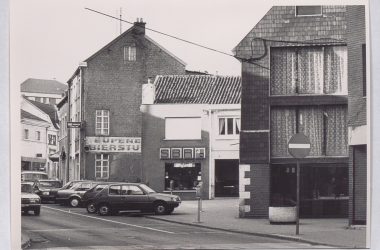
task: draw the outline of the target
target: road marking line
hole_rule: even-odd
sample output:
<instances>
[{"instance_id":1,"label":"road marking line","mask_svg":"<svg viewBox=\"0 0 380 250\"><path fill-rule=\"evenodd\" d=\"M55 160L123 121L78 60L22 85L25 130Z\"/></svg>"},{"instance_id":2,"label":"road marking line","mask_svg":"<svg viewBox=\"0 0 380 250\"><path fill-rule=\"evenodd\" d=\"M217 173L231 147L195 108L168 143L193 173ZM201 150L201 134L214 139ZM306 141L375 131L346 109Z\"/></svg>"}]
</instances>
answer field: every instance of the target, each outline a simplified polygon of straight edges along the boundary
<instances>
[{"instance_id":1,"label":"road marking line","mask_svg":"<svg viewBox=\"0 0 380 250\"><path fill-rule=\"evenodd\" d=\"M154 228L141 226L127 223L115 221L97 217L85 215L73 212L69 212L61 209L53 208L45 206L42 206L42 207L66 213L73 214L84 217L95 219L103 221L110 222L118 224L123 225L134 227L141 228L149 230L161 232L171 234L175 234L175 232L168 231L164 230L156 229Z\"/></svg>"}]
</instances>

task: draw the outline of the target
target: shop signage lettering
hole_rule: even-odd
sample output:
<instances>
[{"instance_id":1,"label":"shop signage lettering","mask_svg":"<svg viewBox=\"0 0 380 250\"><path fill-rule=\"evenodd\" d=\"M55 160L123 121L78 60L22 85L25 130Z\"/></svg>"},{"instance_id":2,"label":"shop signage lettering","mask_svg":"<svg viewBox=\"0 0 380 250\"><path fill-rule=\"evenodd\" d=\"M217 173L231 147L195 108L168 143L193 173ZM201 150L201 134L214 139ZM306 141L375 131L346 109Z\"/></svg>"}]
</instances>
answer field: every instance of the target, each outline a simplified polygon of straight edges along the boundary
<instances>
[{"instance_id":1,"label":"shop signage lettering","mask_svg":"<svg viewBox=\"0 0 380 250\"><path fill-rule=\"evenodd\" d=\"M86 151L93 152L122 152L141 153L141 138L137 137L86 137Z\"/></svg>"},{"instance_id":2,"label":"shop signage lettering","mask_svg":"<svg viewBox=\"0 0 380 250\"><path fill-rule=\"evenodd\" d=\"M205 157L205 148L160 148L160 159L204 159Z\"/></svg>"}]
</instances>

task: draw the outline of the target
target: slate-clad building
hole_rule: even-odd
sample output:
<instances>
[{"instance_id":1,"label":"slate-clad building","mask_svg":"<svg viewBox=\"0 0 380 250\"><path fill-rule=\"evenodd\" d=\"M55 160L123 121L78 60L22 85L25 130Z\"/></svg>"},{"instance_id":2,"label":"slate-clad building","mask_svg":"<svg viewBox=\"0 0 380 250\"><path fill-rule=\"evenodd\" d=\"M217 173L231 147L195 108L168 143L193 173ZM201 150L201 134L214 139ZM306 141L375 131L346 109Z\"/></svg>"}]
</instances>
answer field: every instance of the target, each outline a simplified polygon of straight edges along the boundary
<instances>
[{"instance_id":1,"label":"slate-clad building","mask_svg":"<svg viewBox=\"0 0 380 250\"><path fill-rule=\"evenodd\" d=\"M366 29L365 6L347 6L347 40L348 62L348 108L349 154L350 159L349 164L349 190L350 194L349 211L349 224L366 224L367 214L367 189L368 191L367 172L368 167L367 160L367 148L369 132L370 131L367 125L367 97L369 93L367 86L366 50L367 46L366 41Z\"/></svg>"},{"instance_id":2,"label":"slate-clad building","mask_svg":"<svg viewBox=\"0 0 380 250\"><path fill-rule=\"evenodd\" d=\"M234 49L235 55L242 63L242 90L240 146L240 174L246 184L240 192L240 217L268 217L269 206L294 206L296 198L296 160L289 155L287 148L288 141L294 133L302 132L311 140L311 151L309 156L301 161L301 186L300 193L301 205L300 212L302 217L348 217L349 183L349 158L347 120L348 115L347 66L348 61L347 50L347 6L275 6L265 15Z\"/></svg>"},{"instance_id":3,"label":"slate-clad building","mask_svg":"<svg viewBox=\"0 0 380 250\"><path fill-rule=\"evenodd\" d=\"M68 144L65 150L70 169L75 173L67 175L77 179L87 179L125 181L141 181L142 171L142 115L140 111L141 99L141 85L161 74L185 74L185 63L169 52L150 38L145 33L145 24L140 18L133 26L83 62L68 81L69 88L68 95L68 121L81 123L81 128L71 128L67 129Z\"/></svg>"},{"instance_id":4,"label":"slate-clad building","mask_svg":"<svg viewBox=\"0 0 380 250\"><path fill-rule=\"evenodd\" d=\"M216 197L239 197L239 147L241 78L232 76L192 75L162 75L156 77L153 83L145 84L143 88L143 102L141 108L143 119L142 141L143 145L142 151L143 155L143 180L158 192L171 192L180 195L182 199L194 199L196 194L195 187L202 181L202 198L207 199L212 199Z\"/></svg>"}]
</instances>

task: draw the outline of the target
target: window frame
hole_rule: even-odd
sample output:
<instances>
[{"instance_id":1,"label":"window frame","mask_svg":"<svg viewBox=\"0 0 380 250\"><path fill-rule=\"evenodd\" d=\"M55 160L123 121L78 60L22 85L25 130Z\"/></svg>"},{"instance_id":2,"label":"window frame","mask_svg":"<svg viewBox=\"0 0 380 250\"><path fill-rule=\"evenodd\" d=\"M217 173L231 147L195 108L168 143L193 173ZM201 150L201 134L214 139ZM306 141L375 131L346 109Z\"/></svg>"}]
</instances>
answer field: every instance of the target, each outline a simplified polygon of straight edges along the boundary
<instances>
[{"instance_id":1,"label":"window frame","mask_svg":"<svg viewBox=\"0 0 380 250\"><path fill-rule=\"evenodd\" d=\"M24 129L24 138L25 140L29 140L29 129Z\"/></svg>"},{"instance_id":2,"label":"window frame","mask_svg":"<svg viewBox=\"0 0 380 250\"><path fill-rule=\"evenodd\" d=\"M347 45L341 44L333 44L331 45L319 45L297 46L271 46L269 54L272 54L274 50L284 50L289 49L295 51L296 59L296 68L294 69L295 79L295 93L285 94L273 94L272 87L272 78L273 78L272 74L273 70L272 65L271 55L269 57L270 72L269 77L269 97L288 96L313 95L317 96L320 95L327 95L348 96L348 49ZM300 80L297 74L302 70L298 66L298 62L299 58L298 57L300 52L299 51L303 49L309 49L312 48L321 48L322 52L322 63L323 65L322 72L321 93L300 93ZM346 80L345 86L342 87L342 93L326 93L325 83L326 69L325 61L326 53L326 48L332 48L334 47L344 47L346 50L346 60L345 64L346 76Z\"/></svg>"},{"instance_id":3,"label":"window frame","mask_svg":"<svg viewBox=\"0 0 380 250\"><path fill-rule=\"evenodd\" d=\"M135 44L129 44L131 45L127 45L123 46L123 58L125 65L128 62L132 62L137 61L137 48Z\"/></svg>"},{"instance_id":4,"label":"window frame","mask_svg":"<svg viewBox=\"0 0 380 250\"><path fill-rule=\"evenodd\" d=\"M308 17L319 16L323 16L323 10L322 5L301 5L293 7L295 8L295 17ZM319 7L320 9L320 14L302 14L304 15L297 14L297 8L298 8L302 7L300 8L307 7Z\"/></svg>"},{"instance_id":5,"label":"window frame","mask_svg":"<svg viewBox=\"0 0 380 250\"><path fill-rule=\"evenodd\" d=\"M103 109L105 110L96 110L95 113L95 135L109 135L110 133L110 112L111 111ZM104 118L107 118L107 122L103 121L106 119ZM100 118L100 122L98 122L98 118ZM100 112L100 115L98 115L98 112ZM107 129L105 125L105 124L107 124ZM100 125L100 127L97 126ZM106 112L106 116L105 114Z\"/></svg>"},{"instance_id":6,"label":"window frame","mask_svg":"<svg viewBox=\"0 0 380 250\"><path fill-rule=\"evenodd\" d=\"M39 131L35 131L35 138L37 141L41 141L41 132Z\"/></svg>"},{"instance_id":7,"label":"window frame","mask_svg":"<svg viewBox=\"0 0 380 250\"><path fill-rule=\"evenodd\" d=\"M109 179L109 175L110 159L110 154L95 154L95 178L98 179ZM100 162L100 165L98 166L97 163ZM98 173L100 173L100 177L98 177ZM107 175L105 178L105 173L107 173ZM100 156L100 159L98 159L98 156ZM102 165L105 163L106 163L106 165ZM105 157L105 156L107 156L106 160ZM97 169L100 167L100 170Z\"/></svg>"},{"instance_id":8,"label":"window frame","mask_svg":"<svg viewBox=\"0 0 380 250\"><path fill-rule=\"evenodd\" d=\"M232 137L236 137L240 135L241 117L237 116L218 116L217 121L218 128L217 133L218 137L225 137L223 138ZM228 133L229 126L228 123L228 119L232 119L232 124L233 126L232 130L233 130L231 134ZM224 120L224 124L225 128L224 129L224 133L222 133L220 127L221 123L219 122L222 120ZM238 124L239 122L239 126Z\"/></svg>"}]
</instances>

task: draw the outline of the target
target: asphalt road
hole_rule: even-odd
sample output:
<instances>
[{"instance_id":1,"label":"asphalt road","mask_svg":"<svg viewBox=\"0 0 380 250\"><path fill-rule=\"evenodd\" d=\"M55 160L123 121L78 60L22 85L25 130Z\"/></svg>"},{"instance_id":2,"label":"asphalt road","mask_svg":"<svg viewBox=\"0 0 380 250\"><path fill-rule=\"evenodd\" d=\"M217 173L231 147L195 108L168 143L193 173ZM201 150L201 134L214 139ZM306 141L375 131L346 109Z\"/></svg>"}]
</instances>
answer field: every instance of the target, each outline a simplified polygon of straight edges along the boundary
<instances>
[{"instance_id":1,"label":"asphalt road","mask_svg":"<svg viewBox=\"0 0 380 250\"><path fill-rule=\"evenodd\" d=\"M123 215L100 217L102 216L88 214L84 208L70 208L52 204L47 205L43 205L40 216L34 216L32 212L28 215L22 215L22 229L31 239L32 243L30 249L37 249L55 248L68 249L186 249L266 249L275 248L279 249L290 248L306 249L307 248L318 248L318 246L275 239L208 229L191 226L165 222L146 218L142 215L121 214Z\"/></svg>"}]
</instances>

